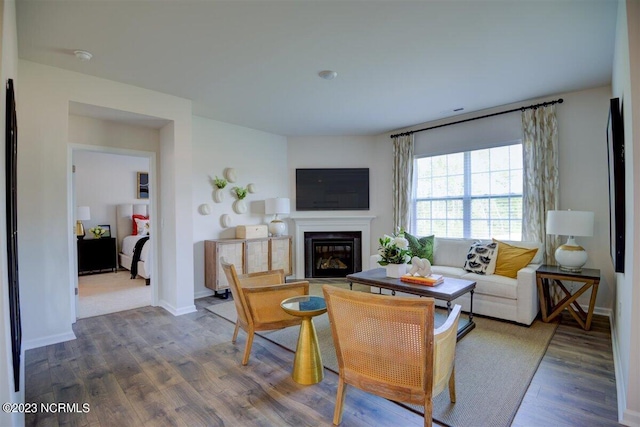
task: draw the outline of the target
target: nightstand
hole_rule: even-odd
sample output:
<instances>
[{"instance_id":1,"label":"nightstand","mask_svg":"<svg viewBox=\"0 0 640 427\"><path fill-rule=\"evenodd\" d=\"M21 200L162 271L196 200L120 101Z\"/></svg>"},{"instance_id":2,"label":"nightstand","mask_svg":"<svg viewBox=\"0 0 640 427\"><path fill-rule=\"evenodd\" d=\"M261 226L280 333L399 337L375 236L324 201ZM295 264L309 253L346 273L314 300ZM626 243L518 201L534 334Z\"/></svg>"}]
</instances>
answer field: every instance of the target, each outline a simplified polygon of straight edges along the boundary
<instances>
[{"instance_id":1,"label":"nightstand","mask_svg":"<svg viewBox=\"0 0 640 427\"><path fill-rule=\"evenodd\" d=\"M77 240L78 263L78 274L96 273L108 270L115 272L117 268L116 251L116 238L104 237L99 239L81 239Z\"/></svg>"},{"instance_id":2,"label":"nightstand","mask_svg":"<svg viewBox=\"0 0 640 427\"><path fill-rule=\"evenodd\" d=\"M542 265L536 270L536 279L543 321L548 322L555 318L566 308L584 330L590 330L592 317L600 278L600 269L587 269L583 268L580 272L570 272L561 270L558 266ZM591 295L588 310L586 313L578 303L577 298L591 288ZM561 300L554 304L550 295L550 288L552 284L556 284L565 295ZM578 290L572 293L562 282L562 280L569 281L584 283Z\"/></svg>"}]
</instances>

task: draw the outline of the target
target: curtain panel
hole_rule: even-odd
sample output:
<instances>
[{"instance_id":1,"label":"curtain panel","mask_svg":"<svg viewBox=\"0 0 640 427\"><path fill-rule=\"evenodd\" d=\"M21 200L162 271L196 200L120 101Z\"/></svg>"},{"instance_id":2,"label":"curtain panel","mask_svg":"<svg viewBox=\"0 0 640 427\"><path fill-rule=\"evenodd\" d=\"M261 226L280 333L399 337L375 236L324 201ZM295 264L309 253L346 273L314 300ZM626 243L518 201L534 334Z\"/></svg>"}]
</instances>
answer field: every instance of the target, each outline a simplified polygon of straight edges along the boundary
<instances>
[{"instance_id":1,"label":"curtain panel","mask_svg":"<svg viewBox=\"0 0 640 427\"><path fill-rule=\"evenodd\" d=\"M408 230L411 222L411 203L413 179L413 167L414 135L407 135L399 136L393 139L394 160L393 167L393 219L394 231L401 229Z\"/></svg>"},{"instance_id":2,"label":"curtain panel","mask_svg":"<svg viewBox=\"0 0 640 427\"><path fill-rule=\"evenodd\" d=\"M558 151L558 136L556 112L556 107L554 105L533 109L523 110L522 115L523 143L523 239L538 241L544 243L546 264L555 265L554 251L559 245L560 239L556 236L546 234L546 211L551 210L557 210L559 206Z\"/></svg>"}]
</instances>

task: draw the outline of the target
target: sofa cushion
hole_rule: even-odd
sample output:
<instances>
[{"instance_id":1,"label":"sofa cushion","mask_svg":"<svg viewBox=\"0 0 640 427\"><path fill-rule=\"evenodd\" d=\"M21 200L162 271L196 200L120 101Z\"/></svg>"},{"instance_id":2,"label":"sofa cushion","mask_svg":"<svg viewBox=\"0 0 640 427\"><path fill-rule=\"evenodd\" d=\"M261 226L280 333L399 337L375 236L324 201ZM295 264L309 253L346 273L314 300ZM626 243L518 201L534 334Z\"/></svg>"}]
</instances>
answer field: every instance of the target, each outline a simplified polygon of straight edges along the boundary
<instances>
[{"instance_id":1,"label":"sofa cushion","mask_svg":"<svg viewBox=\"0 0 640 427\"><path fill-rule=\"evenodd\" d=\"M510 278L496 274L489 276L481 275L474 273L466 273L459 278L475 281L476 285L475 292L479 294L488 295L515 300L517 299L517 291L518 283L517 279Z\"/></svg>"},{"instance_id":2,"label":"sofa cushion","mask_svg":"<svg viewBox=\"0 0 640 427\"><path fill-rule=\"evenodd\" d=\"M449 266L463 268L469 248L476 240L472 239L441 238L435 237L434 242L434 265Z\"/></svg>"},{"instance_id":3,"label":"sofa cushion","mask_svg":"<svg viewBox=\"0 0 640 427\"><path fill-rule=\"evenodd\" d=\"M440 274L446 277L459 278L468 273L467 271L462 268L458 267L445 266L439 265L432 265L432 272L436 274Z\"/></svg>"},{"instance_id":4,"label":"sofa cushion","mask_svg":"<svg viewBox=\"0 0 640 427\"><path fill-rule=\"evenodd\" d=\"M424 237L419 238L408 233L404 232L405 237L409 243L409 248L411 251L411 257L417 256L422 259L428 259L431 264L435 263L434 262L433 254L434 250L434 236L432 235Z\"/></svg>"},{"instance_id":5,"label":"sofa cushion","mask_svg":"<svg viewBox=\"0 0 640 427\"><path fill-rule=\"evenodd\" d=\"M476 273L480 275L492 275L495 270L497 260L498 244L494 242L489 243L475 242L470 247L464 265L464 269L470 272Z\"/></svg>"},{"instance_id":6,"label":"sofa cushion","mask_svg":"<svg viewBox=\"0 0 640 427\"><path fill-rule=\"evenodd\" d=\"M528 265L535 256L539 249L534 248L530 249L511 245L507 243L493 239L494 243L498 243L498 253L495 274L516 279L518 270Z\"/></svg>"}]
</instances>

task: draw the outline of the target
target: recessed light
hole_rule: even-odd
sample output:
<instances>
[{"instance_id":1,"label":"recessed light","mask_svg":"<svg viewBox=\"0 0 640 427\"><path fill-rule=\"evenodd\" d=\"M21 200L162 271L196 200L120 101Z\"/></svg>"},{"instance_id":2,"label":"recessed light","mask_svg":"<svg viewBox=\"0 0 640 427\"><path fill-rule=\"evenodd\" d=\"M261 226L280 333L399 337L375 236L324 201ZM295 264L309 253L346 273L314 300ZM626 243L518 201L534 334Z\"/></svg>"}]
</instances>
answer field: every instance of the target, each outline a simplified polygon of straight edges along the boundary
<instances>
[{"instance_id":1,"label":"recessed light","mask_svg":"<svg viewBox=\"0 0 640 427\"><path fill-rule=\"evenodd\" d=\"M76 57L77 58L81 61L85 62L90 60L91 59L93 55L90 52L82 50L75 50L74 53Z\"/></svg>"},{"instance_id":2,"label":"recessed light","mask_svg":"<svg viewBox=\"0 0 640 427\"><path fill-rule=\"evenodd\" d=\"M318 75L322 78L326 80L331 80L337 77L337 72L330 70L324 70L318 73Z\"/></svg>"}]
</instances>

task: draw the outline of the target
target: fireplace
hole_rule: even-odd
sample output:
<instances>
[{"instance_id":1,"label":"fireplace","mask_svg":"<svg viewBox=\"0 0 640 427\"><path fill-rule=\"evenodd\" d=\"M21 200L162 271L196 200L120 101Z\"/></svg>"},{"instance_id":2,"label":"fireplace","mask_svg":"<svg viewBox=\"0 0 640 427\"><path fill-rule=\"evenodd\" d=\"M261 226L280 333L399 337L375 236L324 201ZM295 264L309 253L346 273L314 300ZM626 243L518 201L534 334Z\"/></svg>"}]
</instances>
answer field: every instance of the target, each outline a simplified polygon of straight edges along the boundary
<instances>
[{"instance_id":1,"label":"fireplace","mask_svg":"<svg viewBox=\"0 0 640 427\"><path fill-rule=\"evenodd\" d=\"M344 277L349 274L362 270L362 233L358 231L345 232L341 231L334 232L304 232L304 243L305 277L310 278L325 278Z\"/></svg>"}]
</instances>

